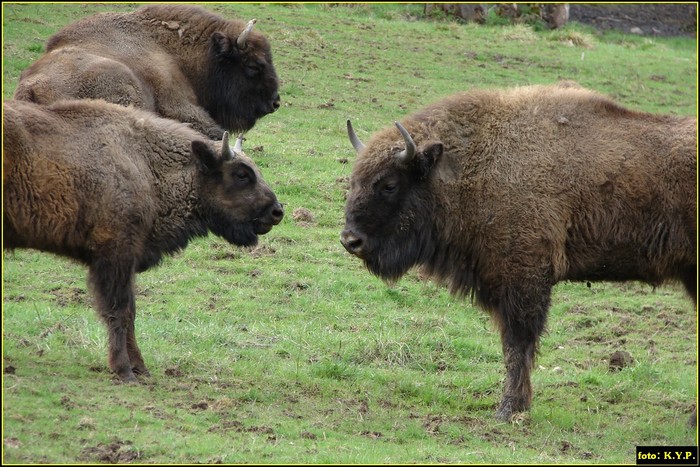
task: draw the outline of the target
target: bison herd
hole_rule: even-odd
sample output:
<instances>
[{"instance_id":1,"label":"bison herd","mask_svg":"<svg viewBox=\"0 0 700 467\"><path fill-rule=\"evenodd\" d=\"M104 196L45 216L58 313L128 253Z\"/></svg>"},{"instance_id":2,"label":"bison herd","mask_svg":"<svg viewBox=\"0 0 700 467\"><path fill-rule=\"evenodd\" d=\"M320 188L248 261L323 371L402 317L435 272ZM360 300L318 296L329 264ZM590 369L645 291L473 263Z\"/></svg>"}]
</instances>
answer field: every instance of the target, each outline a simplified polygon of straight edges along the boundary
<instances>
[{"instance_id":1,"label":"bison herd","mask_svg":"<svg viewBox=\"0 0 700 467\"><path fill-rule=\"evenodd\" d=\"M697 296L696 201L696 119L656 115L628 110L608 98L565 81L554 85L465 92L437 101L377 133L364 145L347 120L349 141L357 153L345 208L345 227L339 238L346 251L362 260L371 274L393 282L414 267L445 285L453 294L469 296L491 314L500 332L506 370L505 389L496 415L505 421L530 407L532 396L531 376L540 337L544 331L554 285L563 280L681 282L694 302ZM280 106L279 83L268 42L251 21L226 20L199 7L184 5L153 5L126 14L98 14L65 27L46 42L46 53L22 73L13 100L3 103L3 249L30 248L69 257L86 265L98 312L109 332L109 368L125 383L149 374L136 341L134 275L157 265L163 256L183 249L191 239L213 233L238 246L253 245L283 219L284 210L253 161L242 150L242 137L230 148L229 133L243 133Z\"/></svg>"}]
</instances>

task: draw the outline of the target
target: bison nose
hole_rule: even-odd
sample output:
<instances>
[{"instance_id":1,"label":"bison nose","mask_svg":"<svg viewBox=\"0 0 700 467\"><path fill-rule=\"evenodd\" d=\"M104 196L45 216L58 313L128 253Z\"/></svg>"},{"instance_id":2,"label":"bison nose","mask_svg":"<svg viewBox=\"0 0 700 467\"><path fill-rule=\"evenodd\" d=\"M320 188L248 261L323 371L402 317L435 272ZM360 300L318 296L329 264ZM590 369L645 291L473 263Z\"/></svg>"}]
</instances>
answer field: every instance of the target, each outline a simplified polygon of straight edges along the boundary
<instances>
[{"instance_id":1,"label":"bison nose","mask_svg":"<svg viewBox=\"0 0 700 467\"><path fill-rule=\"evenodd\" d=\"M364 244L364 240L359 236L350 230L344 230L341 234L341 242L342 244L348 252L359 257L362 253Z\"/></svg>"},{"instance_id":2,"label":"bison nose","mask_svg":"<svg viewBox=\"0 0 700 467\"><path fill-rule=\"evenodd\" d=\"M281 100L279 95L277 93L273 99L272 106L272 112L274 112L280 108L281 104Z\"/></svg>"},{"instance_id":3,"label":"bison nose","mask_svg":"<svg viewBox=\"0 0 700 467\"><path fill-rule=\"evenodd\" d=\"M276 225L280 223L284 216L284 211L283 207L279 202L275 202L275 204L271 207L270 214L272 219L272 223Z\"/></svg>"}]
</instances>

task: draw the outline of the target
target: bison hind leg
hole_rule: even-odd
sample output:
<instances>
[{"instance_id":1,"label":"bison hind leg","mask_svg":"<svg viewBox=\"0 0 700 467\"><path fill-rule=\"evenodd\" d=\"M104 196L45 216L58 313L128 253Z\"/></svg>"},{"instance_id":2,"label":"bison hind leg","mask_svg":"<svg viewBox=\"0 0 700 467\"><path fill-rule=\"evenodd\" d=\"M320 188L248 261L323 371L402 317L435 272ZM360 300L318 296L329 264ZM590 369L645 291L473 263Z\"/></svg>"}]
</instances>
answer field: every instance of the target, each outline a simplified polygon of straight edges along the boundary
<instances>
[{"instance_id":1,"label":"bison hind leg","mask_svg":"<svg viewBox=\"0 0 700 467\"><path fill-rule=\"evenodd\" d=\"M687 292L692 299L697 308L697 265L692 265L685 270L681 278ZM697 408L694 409L688 421L689 428L695 428L697 425Z\"/></svg>"},{"instance_id":2,"label":"bison hind leg","mask_svg":"<svg viewBox=\"0 0 700 467\"><path fill-rule=\"evenodd\" d=\"M682 275L681 278L687 292L693 300L697 306L697 265L692 265L685 270Z\"/></svg>"}]
</instances>

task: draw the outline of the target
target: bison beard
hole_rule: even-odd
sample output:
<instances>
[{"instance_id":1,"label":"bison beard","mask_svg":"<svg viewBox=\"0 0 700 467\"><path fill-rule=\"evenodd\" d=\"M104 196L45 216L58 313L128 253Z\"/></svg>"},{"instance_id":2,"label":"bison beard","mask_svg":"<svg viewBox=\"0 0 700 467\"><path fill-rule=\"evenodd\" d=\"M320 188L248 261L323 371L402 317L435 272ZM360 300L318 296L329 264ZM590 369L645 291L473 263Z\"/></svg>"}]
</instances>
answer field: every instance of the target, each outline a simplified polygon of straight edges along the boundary
<instances>
[{"instance_id":1,"label":"bison beard","mask_svg":"<svg viewBox=\"0 0 700 467\"><path fill-rule=\"evenodd\" d=\"M431 240L430 229L420 229L416 223L411 229L400 234L384 238L383 242L375 243L368 239L365 249L366 253L361 256L365 265L370 272L389 283L393 283L399 280L409 269L418 264L424 263L426 259L431 257L435 250L434 244Z\"/></svg>"},{"instance_id":2,"label":"bison beard","mask_svg":"<svg viewBox=\"0 0 700 467\"><path fill-rule=\"evenodd\" d=\"M243 87L243 83L238 83L231 80L231 72L217 63L213 63L209 74L208 85L199 91L203 94L204 105L215 121L225 128L241 132L246 132L253 128L258 120L268 114L276 111L279 106L279 95L276 90L277 89L276 78L267 78L265 85L260 84L251 89Z\"/></svg>"},{"instance_id":3,"label":"bison beard","mask_svg":"<svg viewBox=\"0 0 700 467\"><path fill-rule=\"evenodd\" d=\"M209 213L207 224L211 232L231 243L238 246L253 246L257 244L258 240L257 233L252 222L232 222L223 215L213 211Z\"/></svg>"},{"instance_id":4,"label":"bison beard","mask_svg":"<svg viewBox=\"0 0 700 467\"><path fill-rule=\"evenodd\" d=\"M254 246L258 244L258 235L265 234L271 230L273 225L273 221L267 222L260 221L260 217L248 222L233 221L224 214L214 211L209 211L207 225L213 234L222 238L228 242L238 246Z\"/></svg>"}]
</instances>

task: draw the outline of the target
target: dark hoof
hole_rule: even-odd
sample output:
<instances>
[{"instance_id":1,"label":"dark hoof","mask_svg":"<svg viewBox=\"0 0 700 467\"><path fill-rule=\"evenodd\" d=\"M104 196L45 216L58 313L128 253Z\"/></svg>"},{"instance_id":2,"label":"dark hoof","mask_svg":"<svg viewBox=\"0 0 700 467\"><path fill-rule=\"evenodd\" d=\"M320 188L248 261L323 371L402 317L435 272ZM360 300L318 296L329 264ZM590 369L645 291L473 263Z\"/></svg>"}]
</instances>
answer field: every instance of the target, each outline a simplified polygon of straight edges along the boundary
<instances>
[{"instance_id":1,"label":"dark hoof","mask_svg":"<svg viewBox=\"0 0 700 467\"><path fill-rule=\"evenodd\" d=\"M499 408L496 413L495 416L497 420L504 422L510 422L513 416L513 412Z\"/></svg>"},{"instance_id":2,"label":"dark hoof","mask_svg":"<svg viewBox=\"0 0 700 467\"><path fill-rule=\"evenodd\" d=\"M689 418L687 424L689 429L696 429L697 425L697 412L694 408L693 412Z\"/></svg>"},{"instance_id":3,"label":"dark hoof","mask_svg":"<svg viewBox=\"0 0 700 467\"><path fill-rule=\"evenodd\" d=\"M138 384L138 380L135 375L131 370L127 373L117 375L117 378L115 378L115 382L119 384Z\"/></svg>"},{"instance_id":4,"label":"dark hoof","mask_svg":"<svg viewBox=\"0 0 700 467\"><path fill-rule=\"evenodd\" d=\"M523 419L528 408L523 402L510 397L504 397L496 413L496 418L501 421L511 423L513 423Z\"/></svg>"},{"instance_id":5,"label":"dark hoof","mask_svg":"<svg viewBox=\"0 0 700 467\"><path fill-rule=\"evenodd\" d=\"M132 368L133 373L140 376L150 376L150 372L148 370L145 366L138 366Z\"/></svg>"}]
</instances>

